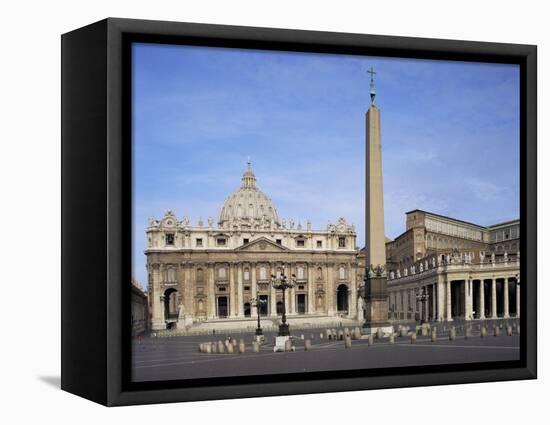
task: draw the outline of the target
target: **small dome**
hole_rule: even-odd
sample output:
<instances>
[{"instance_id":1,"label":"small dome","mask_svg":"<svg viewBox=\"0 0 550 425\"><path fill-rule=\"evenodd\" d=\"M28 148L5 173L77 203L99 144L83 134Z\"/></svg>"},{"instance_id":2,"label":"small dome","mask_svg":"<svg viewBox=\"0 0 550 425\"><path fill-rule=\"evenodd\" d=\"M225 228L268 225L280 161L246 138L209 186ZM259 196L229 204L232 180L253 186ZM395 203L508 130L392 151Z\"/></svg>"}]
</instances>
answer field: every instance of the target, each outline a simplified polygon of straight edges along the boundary
<instances>
[{"instance_id":1,"label":"small dome","mask_svg":"<svg viewBox=\"0 0 550 425\"><path fill-rule=\"evenodd\" d=\"M277 212L270 198L257 188L256 183L256 179L249 160L246 171L243 174L241 188L232 194L225 202L221 211L219 222L220 227L230 227L233 225L239 225L244 227L259 228L279 227L279 221Z\"/></svg>"}]
</instances>

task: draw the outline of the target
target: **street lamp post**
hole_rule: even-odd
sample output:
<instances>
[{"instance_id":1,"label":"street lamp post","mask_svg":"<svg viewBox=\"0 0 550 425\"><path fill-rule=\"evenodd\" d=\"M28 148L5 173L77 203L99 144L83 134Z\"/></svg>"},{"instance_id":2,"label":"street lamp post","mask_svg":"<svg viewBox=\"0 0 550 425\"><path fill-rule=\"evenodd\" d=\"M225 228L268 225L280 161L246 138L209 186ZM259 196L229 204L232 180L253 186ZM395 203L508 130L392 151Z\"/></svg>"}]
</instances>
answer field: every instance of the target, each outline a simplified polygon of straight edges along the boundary
<instances>
[{"instance_id":1,"label":"street lamp post","mask_svg":"<svg viewBox=\"0 0 550 425\"><path fill-rule=\"evenodd\" d=\"M256 307L257 311L257 326L256 333L255 331L256 336L261 336L264 334L263 333L260 322L260 312L261 308L260 307L266 304L267 300L257 298L259 299L252 299L252 306Z\"/></svg>"},{"instance_id":2,"label":"street lamp post","mask_svg":"<svg viewBox=\"0 0 550 425\"><path fill-rule=\"evenodd\" d=\"M428 292L423 289L425 288L420 288L420 292L416 294L416 300L421 302L422 309L421 316L421 324L426 323L428 314L427 313L427 307L429 296Z\"/></svg>"},{"instance_id":3,"label":"street lamp post","mask_svg":"<svg viewBox=\"0 0 550 425\"><path fill-rule=\"evenodd\" d=\"M283 300L283 304L282 321L279 328L278 336L289 336L289 326L286 322L286 310L285 295L285 291L295 286L296 284L296 277L293 273L290 280L284 274L284 269L279 276L271 275L271 283L273 288L282 290Z\"/></svg>"}]
</instances>

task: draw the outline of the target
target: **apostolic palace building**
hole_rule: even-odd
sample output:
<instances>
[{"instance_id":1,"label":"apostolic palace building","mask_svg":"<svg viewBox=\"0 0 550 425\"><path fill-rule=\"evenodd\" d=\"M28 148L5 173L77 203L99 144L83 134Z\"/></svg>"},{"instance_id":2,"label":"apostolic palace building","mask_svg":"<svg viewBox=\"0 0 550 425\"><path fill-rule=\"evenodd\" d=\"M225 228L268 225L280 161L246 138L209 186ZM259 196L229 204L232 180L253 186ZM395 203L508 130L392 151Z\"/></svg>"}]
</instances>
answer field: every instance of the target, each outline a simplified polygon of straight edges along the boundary
<instances>
[{"instance_id":1,"label":"apostolic palace building","mask_svg":"<svg viewBox=\"0 0 550 425\"><path fill-rule=\"evenodd\" d=\"M296 275L297 285L286 293L286 311L291 323L323 324L332 322L359 323L363 321L363 279L369 254L356 246L356 229L343 218L321 230L314 230L309 222L304 226L291 220L280 219L270 198L258 188L250 162L241 179L241 187L226 199L216 223L211 218L192 227L188 218L179 219L169 210L161 220L150 219L147 231L148 247L145 253L147 257L149 308L152 329L186 329L209 326L253 327L258 307L264 320L276 319L282 313L282 294L270 285L271 275ZM419 210L406 213L406 231L394 240L387 240L386 247L388 285L388 319L392 322L423 319L439 321L519 316L519 220L486 227ZM256 300L261 300L261 305L256 308Z\"/></svg>"}]
</instances>

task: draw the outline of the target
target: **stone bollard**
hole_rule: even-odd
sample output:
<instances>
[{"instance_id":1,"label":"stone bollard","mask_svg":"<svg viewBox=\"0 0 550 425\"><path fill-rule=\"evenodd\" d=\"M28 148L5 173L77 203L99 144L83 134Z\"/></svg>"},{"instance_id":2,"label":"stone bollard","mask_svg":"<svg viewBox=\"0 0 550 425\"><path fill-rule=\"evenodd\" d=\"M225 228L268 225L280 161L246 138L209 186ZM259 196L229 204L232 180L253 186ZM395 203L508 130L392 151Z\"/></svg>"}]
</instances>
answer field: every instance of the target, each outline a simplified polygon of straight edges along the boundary
<instances>
[{"instance_id":1,"label":"stone bollard","mask_svg":"<svg viewBox=\"0 0 550 425\"><path fill-rule=\"evenodd\" d=\"M352 342L351 337L347 336L346 336L344 340L345 349L346 348L351 348Z\"/></svg>"},{"instance_id":2,"label":"stone bollard","mask_svg":"<svg viewBox=\"0 0 550 425\"><path fill-rule=\"evenodd\" d=\"M426 324L423 324L421 327L421 335L423 336L427 336L428 334L428 328Z\"/></svg>"},{"instance_id":3,"label":"stone bollard","mask_svg":"<svg viewBox=\"0 0 550 425\"><path fill-rule=\"evenodd\" d=\"M507 326L507 336L512 336L513 330L512 332L512 328L511 326Z\"/></svg>"},{"instance_id":4,"label":"stone bollard","mask_svg":"<svg viewBox=\"0 0 550 425\"><path fill-rule=\"evenodd\" d=\"M379 340L383 338L383 332L381 328L378 328L376 334L376 338Z\"/></svg>"},{"instance_id":5,"label":"stone bollard","mask_svg":"<svg viewBox=\"0 0 550 425\"><path fill-rule=\"evenodd\" d=\"M470 338L472 334L471 333L471 328L470 326L466 326L465 328L464 339L466 339Z\"/></svg>"},{"instance_id":6,"label":"stone bollard","mask_svg":"<svg viewBox=\"0 0 550 425\"><path fill-rule=\"evenodd\" d=\"M212 349L211 348L212 353L217 353L218 351L218 346L216 342L212 342L214 343L211 343Z\"/></svg>"},{"instance_id":7,"label":"stone bollard","mask_svg":"<svg viewBox=\"0 0 550 425\"><path fill-rule=\"evenodd\" d=\"M228 354L230 354L234 353L234 345L232 343L228 343L226 349Z\"/></svg>"},{"instance_id":8,"label":"stone bollard","mask_svg":"<svg viewBox=\"0 0 550 425\"><path fill-rule=\"evenodd\" d=\"M482 338L486 337L487 333L487 330L485 326L482 326L480 330L480 337Z\"/></svg>"},{"instance_id":9,"label":"stone bollard","mask_svg":"<svg viewBox=\"0 0 550 425\"><path fill-rule=\"evenodd\" d=\"M355 339L361 339L361 332L360 328L356 327L354 330Z\"/></svg>"},{"instance_id":10,"label":"stone bollard","mask_svg":"<svg viewBox=\"0 0 550 425\"><path fill-rule=\"evenodd\" d=\"M415 344L416 343L417 335L415 332L412 332L411 335L411 344Z\"/></svg>"},{"instance_id":11,"label":"stone bollard","mask_svg":"<svg viewBox=\"0 0 550 425\"><path fill-rule=\"evenodd\" d=\"M503 328L503 326L502 322L499 326L499 327L502 331Z\"/></svg>"},{"instance_id":12,"label":"stone bollard","mask_svg":"<svg viewBox=\"0 0 550 425\"><path fill-rule=\"evenodd\" d=\"M223 342L222 341L218 341L218 353L222 354L225 353L225 346Z\"/></svg>"},{"instance_id":13,"label":"stone bollard","mask_svg":"<svg viewBox=\"0 0 550 425\"><path fill-rule=\"evenodd\" d=\"M312 347L311 341L310 339L306 339L304 343L304 350L306 351L311 350L311 345Z\"/></svg>"},{"instance_id":14,"label":"stone bollard","mask_svg":"<svg viewBox=\"0 0 550 425\"><path fill-rule=\"evenodd\" d=\"M392 332L389 337L389 344L394 344L395 342L395 334Z\"/></svg>"},{"instance_id":15,"label":"stone bollard","mask_svg":"<svg viewBox=\"0 0 550 425\"><path fill-rule=\"evenodd\" d=\"M259 343L257 341L253 341L252 344L252 351L255 353L259 353L260 349L259 351Z\"/></svg>"},{"instance_id":16,"label":"stone bollard","mask_svg":"<svg viewBox=\"0 0 550 425\"><path fill-rule=\"evenodd\" d=\"M324 338L324 334L321 332L319 336L321 340Z\"/></svg>"},{"instance_id":17,"label":"stone bollard","mask_svg":"<svg viewBox=\"0 0 550 425\"><path fill-rule=\"evenodd\" d=\"M369 334L368 337L368 346L372 346L374 342L374 338L373 334Z\"/></svg>"},{"instance_id":18,"label":"stone bollard","mask_svg":"<svg viewBox=\"0 0 550 425\"><path fill-rule=\"evenodd\" d=\"M434 327L431 332L431 342L436 342L437 338L437 329Z\"/></svg>"},{"instance_id":19,"label":"stone bollard","mask_svg":"<svg viewBox=\"0 0 550 425\"><path fill-rule=\"evenodd\" d=\"M405 327L401 327L399 335L401 337L405 337L407 334L407 329Z\"/></svg>"},{"instance_id":20,"label":"stone bollard","mask_svg":"<svg viewBox=\"0 0 550 425\"><path fill-rule=\"evenodd\" d=\"M231 342L233 346L234 350L236 347L237 349L238 343L236 339L232 339Z\"/></svg>"},{"instance_id":21,"label":"stone bollard","mask_svg":"<svg viewBox=\"0 0 550 425\"><path fill-rule=\"evenodd\" d=\"M205 347L206 351L206 353L210 354L212 351L212 344L210 343L206 343Z\"/></svg>"},{"instance_id":22,"label":"stone bollard","mask_svg":"<svg viewBox=\"0 0 550 425\"><path fill-rule=\"evenodd\" d=\"M304 334L301 334L300 339L303 340L304 340Z\"/></svg>"},{"instance_id":23,"label":"stone bollard","mask_svg":"<svg viewBox=\"0 0 550 425\"><path fill-rule=\"evenodd\" d=\"M292 341L289 339L285 341L285 352L288 352L293 351L292 348Z\"/></svg>"},{"instance_id":24,"label":"stone bollard","mask_svg":"<svg viewBox=\"0 0 550 425\"><path fill-rule=\"evenodd\" d=\"M204 352L204 348L203 343L199 343L199 351L200 353Z\"/></svg>"},{"instance_id":25,"label":"stone bollard","mask_svg":"<svg viewBox=\"0 0 550 425\"><path fill-rule=\"evenodd\" d=\"M326 330L326 339L328 340L332 340L332 332L330 330Z\"/></svg>"},{"instance_id":26,"label":"stone bollard","mask_svg":"<svg viewBox=\"0 0 550 425\"><path fill-rule=\"evenodd\" d=\"M455 340L456 336L456 330L454 326L451 326L449 333L449 340Z\"/></svg>"},{"instance_id":27,"label":"stone bollard","mask_svg":"<svg viewBox=\"0 0 550 425\"><path fill-rule=\"evenodd\" d=\"M338 340L343 340L344 338L344 334L343 330L340 329L338 332Z\"/></svg>"},{"instance_id":28,"label":"stone bollard","mask_svg":"<svg viewBox=\"0 0 550 425\"><path fill-rule=\"evenodd\" d=\"M496 337L500 336L500 327L496 326L494 329L494 336Z\"/></svg>"}]
</instances>

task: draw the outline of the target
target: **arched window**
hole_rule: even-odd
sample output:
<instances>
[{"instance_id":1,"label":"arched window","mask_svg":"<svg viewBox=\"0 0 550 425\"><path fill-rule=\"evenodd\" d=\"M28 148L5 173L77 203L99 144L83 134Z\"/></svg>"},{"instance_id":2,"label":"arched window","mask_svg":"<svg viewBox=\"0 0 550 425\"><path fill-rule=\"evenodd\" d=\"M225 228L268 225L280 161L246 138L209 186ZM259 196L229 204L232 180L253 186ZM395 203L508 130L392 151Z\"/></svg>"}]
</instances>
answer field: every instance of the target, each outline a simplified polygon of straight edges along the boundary
<instances>
[{"instance_id":1,"label":"arched window","mask_svg":"<svg viewBox=\"0 0 550 425\"><path fill-rule=\"evenodd\" d=\"M198 268L197 271L197 281L203 281L204 277L203 273L203 269L202 268Z\"/></svg>"},{"instance_id":2,"label":"arched window","mask_svg":"<svg viewBox=\"0 0 550 425\"><path fill-rule=\"evenodd\" d=\"M322 278L322 267L318 267L317 270L317 279L321 280Z\"/></svg>"},{"instance_id":3,"label":"arched window","mask_svg":"<svg viewBox=\"0 0 550 425\"><path fill-rule=\"evenodd\" d=\"M345 268L342 266L340 266L339 271L339 279L345 279Z\"/></svg>"},{"instance_id":4,"label":"arched window","mask_svg":"<svg viewBox=\"0 0 550 425\"><path fill-rule=\"evenodd\" d=\"M265 266L261 266L260 269L260 279L263 280L267 279L267 273L266 268Z\"/></svg>"},{"instance_id":5,"label":"arched window","mask_svg":"<svg viewBox=\"0 0 550 425\"><path fill-rule=\"evenodd\" d=\"M253 215L254 217L254 208L253 204L249 204L249 213L248 215L252 217Z\"/></svg>"},{"instance_id":6,"label":"arched window","mask_svg":"<svg viewBox=\"0 0 550 425\"><path fill-rule=\"evenodd\" d=\"M221 279L225 279L226 277L226 269L224 267L220 267L218 270L218 277Z\"/></svg>"}]
</instances>

